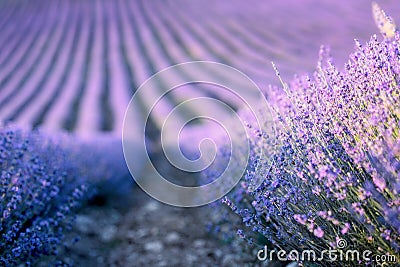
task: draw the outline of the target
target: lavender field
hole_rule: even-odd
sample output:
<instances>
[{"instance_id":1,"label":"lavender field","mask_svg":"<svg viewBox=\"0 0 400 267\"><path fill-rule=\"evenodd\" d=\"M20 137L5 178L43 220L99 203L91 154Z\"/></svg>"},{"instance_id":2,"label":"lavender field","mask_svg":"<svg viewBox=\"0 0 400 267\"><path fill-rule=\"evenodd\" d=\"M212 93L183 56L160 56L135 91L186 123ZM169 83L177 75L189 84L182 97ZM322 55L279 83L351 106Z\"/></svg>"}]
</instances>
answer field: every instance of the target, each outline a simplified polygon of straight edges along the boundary
<instances>
[{"instance_id":1,"label":"lavender field","mask_svg":"<svg viewBox=\"0 0 400 267\"><path fill-rule=\"evenodd\" d=\"M317 1L313 0L263 1L114 0L38 0L0 0L0 265L15 266L302 266L296 261L259 261L256 252L265 245L281 249L321 248L330 242L321 240L336 232L350 233L346 240L360 247L377 249L381 254L400 255L399 156L399 79L400 71L399 36L384 36L371 11L371 2L363 0L345 1ZM283 144L274 155L279 164L261 175L281 185L261 184L258 191L249 192L245 184L258 174L261 159L256 154L260 149L273 154L257 137L257 127L249 121L251 151L243 181L228 197L213 204L194 208L171 207L148 196L135 182L125 163L122 138L126 112L135 118L129 130L130 143L145 141L151 158L160 174L189 185L198 185L200 180L216 178L213 171L193 174L174 168L163 155L160 133L167 117L177 107L195 98L215 98L239 114L244 105L240 97L258 102L260 95L240 79L221 71L199 70L177 71L170 77L157 80L157 85L145 90L130 102L142 84L155 74L173 65L191 61L210 61L225 64L241 71L256 84L279 116L277 139ZM315 152L327 178L332 165L335 171L347 162L357 182L329 183L339 191L347 185L346 193L361 194L372 201L351 205L362 216L353 222L347 218L335 224L322 207L331 207L330 196L339 192L320 193L280 176L292 172L279 165L282 158L294 160L302 166L315 163L310 155ZM241 89L236 96L215 86L196 84L186 85L166 95L155 104L153 100L162 95L172 80L196 80L200 74L236 84ZM220 133L206 123L197 123L189 129L181 143L190 148L188 154L196 150L200 139L219 137ZM287 193L285 185L297 188L306 195L323 194L327 203L319 207L320 198L310 202L299 200L287 212L279 197ZM187 121L196 116L225 113L224 107L193 105L181 109L174 118L175 122ZM322 147L329 143L329 149L298 150L286 129L293 129L293 135L305 136L309 131ZM349 100L335 89L329 97L324 95L323 79L330 88L347 82L360 99L373 88L378 93L365 96L365 100ZM152 180L151 168L140 154L133 152L136 179ZM301 214L296 205L321 208L319 215L335 225L332 229L310 215ZM376 1L399 24L400 4L395 0ZM327 129L309 128L298 107L309 107L312 120L326 122ZM315 235L296 236L295 232L300 228L280 223L279 218L284 216L302 225ZM309 266L361 266L368 263L303 263ZM355 241L359 233L371 231L371 247ZM358 67L364 54L371 61L379 59L383 67L372 65ZM323 63L321 45L329 47L333 62ZM316 171L297 171L306 177L320 177L322 170L315 167ZM332 157L330 139L340 147L337 162ZM336 116L349 127L336 132ZM365 118L360 120L343 119L345 112ZM289 147L297 151L297 155L278 154ZM364 77L350 71L357 68L366 69ZM369 58L370 51L360 49L354 39L375 53ZM276 192L276 198L269 198L264 191ZM353 110L354 104L366 108L361 112ZM323 187L326 181L318 180L316 186ZM218 147L223 157L230 154ZM364 83L368 89L356 91ZM378 36L376 41L370 41L374 33ZM313 88L322 95L318 100ZM314 105L322 110L314 113ZM398 259L389 266L398 266ZM383 110L377 115L371 110ZM269 216L275 228L269 226ZM283 100L287 92L290 100ZM320 104L319 100L333 104ZM129 102L133 108L127 112ZM344 65L350 60L354 65ZM367 207L373 207L370 215Z\"/></svg>"},{"instance_id":2,"label":"lavender field","mask_svg":"<svg viewBox=\"0 0 400 267\"><path fill-rule=\"evenodd\" d=\"M134 91L150 76L170 65L195 60L209 60L224 63L243 71L261 87L279 83L271 66L271 60L276 63L285 79L290 80L295 73L304 73L314 71L320 45L329 45L338 66L343 65L354 46L354 38L366 41L376 30L369 5L364 1L316 3L312 1L302 1L262 3L258 1L246 2L237 1L227 4L223 1L211 2L205 4L180 1L41 1L33 3L29 1L1 1L1 34L0 75L1 83L0 106L2 121L11 120L24 125L40 126L52 130L63 129L80 133L112 132L119 137L125 109ZM398 14L399 8L394 1L386 1L382 5L393 14Z\"/></svg>"}]
</instances>

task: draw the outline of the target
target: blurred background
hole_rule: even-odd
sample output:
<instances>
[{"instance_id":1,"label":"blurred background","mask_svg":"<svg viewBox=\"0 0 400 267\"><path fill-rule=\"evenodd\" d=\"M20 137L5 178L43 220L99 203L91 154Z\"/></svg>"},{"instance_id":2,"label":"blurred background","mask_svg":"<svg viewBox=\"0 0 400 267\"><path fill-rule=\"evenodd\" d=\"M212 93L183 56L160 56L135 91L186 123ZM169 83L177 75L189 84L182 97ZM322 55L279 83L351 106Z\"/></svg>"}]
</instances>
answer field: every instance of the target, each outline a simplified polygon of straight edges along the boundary
<instances>
[{"instance_id":1,"label":"blurred background","mask_svg":"<svg viewBox=\"0 0 400 267\"><path fill-rule=\"evenodd\" d=\"M0 120L17 122L22 125L40 126L50 130L65 130L85 134L105 132L120 136L124 113L130 99L139 86L153 74L171 65L196 60L208 60L227 64L242 71L256 82L259 87L266 89L269 84L280 84L271 66L271 61L275 62L284 80L289 81L295 73L311 73L317 64L319 45L330 45L337 66L341 67L354 47L354 37L364 41L377 31L371 15L371 2L362 0L346 1L316 1L310 0L294 1L187 1L183 0L169 1L135 1L117 0L113 1L87 0L49 1L1 0L0 8ZM398 15L400 7L396 1L378 1L382 8Z\"/></svg>"},{"instance_id":2,"label":"blurred background","mask_svg":"<svg viewBox=\"0 0 400 267\"><path fill-rule=\"evenodd\" d=\"M312 73L316 66L320 45L329 45L337 67L341 68L354 48L354 37L365 43L373 33L379 33L373 21L370 1L360 0L345 1L309 0L228 1L148 0L0 0L0 123L12 122L23 127L36 127L55 134L66 131L93 141L98 153L107 152L110 147L100 145L105 135L116 151L122 149L119 145L125 111L132 96L142 83L156 73L171 65L197 60L208 60L226 64L246 73L262 90L268 90L268 85L280 85L271 64L272 60L277 66L283 79L288 82L297 74ZM251 264L255 257L248 259L239 253L244 249L222 246L202 229L209 213L203 208L187 210L169 207L154 201L137 190L132 201L116 205L99 200L78 215L75 230L83 239L76 246L67 249L65 259L83 266L125 266L152 265L156 266L233 265ZM235 108L240 108L239 103L217 90L193 85L185 94L183 89L165 100L169 106L175 106L192 95L203 95L223 100ZM377 3L395 19L400 20L400 5L398 0L382 0ZM148 122L151 131L157 132L158 123L153 115ZM147 99L137 99L136 106L144 105ZM144 120L144 114L139 114L139 118Z\"/></svg>"}]
</instances>

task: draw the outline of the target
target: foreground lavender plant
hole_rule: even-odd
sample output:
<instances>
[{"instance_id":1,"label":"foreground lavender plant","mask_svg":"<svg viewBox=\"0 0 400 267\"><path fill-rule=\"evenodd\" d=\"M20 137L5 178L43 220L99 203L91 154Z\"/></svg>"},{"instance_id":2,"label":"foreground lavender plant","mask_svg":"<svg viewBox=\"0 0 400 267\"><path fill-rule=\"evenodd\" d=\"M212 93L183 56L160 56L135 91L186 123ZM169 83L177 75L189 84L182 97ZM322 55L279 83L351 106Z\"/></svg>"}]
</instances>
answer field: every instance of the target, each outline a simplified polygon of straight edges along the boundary
<instances>
[{"instance_id":1,"label":"foreground lavender plant","mask_svg":"<svg viewBox=\"0 0 400 267\"><path fill-rule=\"evenodd\" d=\"M8 127L0 130L0 168L1 174L0 183L0 266L13 266L23 263L29 266L43 256L57 254L59 246L63 242L64 232L71 227L72 218L71 214L81 203L86 197L88 192L87 187L82 180L75 176L78 172L71 172L70 164L67 160L62 150L37 133L25 133L20 130Z\"/></svg>"},{"instance_id":2,"label":"foreground lavender plant","mask_svg":"<svg viewBox=\"0 0 400 267\"><path fill-rule=\"evenodd\" d=\"M356 52L352 54L343 71L336 69L326 47L321 49L318 67L313 77L298 77L288 85L282 83L284 88L272 88L267 94L268 99L274 105L278 124L278 144L274 153L274 163L270 166L263 166L263 160L251 155L244 186L223 199L224 203L240 216L247 228L238 231L238 235L251 241L252 232L265 236L274 247L288 251L314 250L319 256L323 250L341 248L337 241L344 239L348 242L348 248L362 252L368 250L375 254L396 256L400 261L400 73L400 36L392 21L386 21L386 14L377 12L378 7L374 4L375 17L385 38L380 42L375 35L364 47L356 40ZM263 133L252 136L252 149L266 149ZM265 180L256 191L246 190L247 184L261 175ZM346 262L346 266L357 266L373 262L361 260ZM318 263L328 266L343 266L343 262L325 262Z\"/></svg>"}]
</instances>

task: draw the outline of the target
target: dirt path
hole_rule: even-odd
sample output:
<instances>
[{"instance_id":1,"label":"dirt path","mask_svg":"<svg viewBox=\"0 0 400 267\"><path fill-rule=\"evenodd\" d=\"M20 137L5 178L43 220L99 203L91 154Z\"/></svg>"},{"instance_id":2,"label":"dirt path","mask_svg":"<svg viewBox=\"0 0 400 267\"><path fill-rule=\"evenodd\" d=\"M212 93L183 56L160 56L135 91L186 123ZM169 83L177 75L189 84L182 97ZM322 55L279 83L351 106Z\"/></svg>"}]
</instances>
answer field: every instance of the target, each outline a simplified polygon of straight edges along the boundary
<instances>
[{"instance_id":1,"label":"dirt path","mask_svg":"<svg viewBox=\"0 0 400 267\"><path fill-rule=\"evenodd\" d=\"M236 240L230 244L223 243L214 236L208 233L205 222L210 219L211 211L210 207L188 208L178 208L159 203L148 196L138 188L132 190L132 197L121 200L117 203L111 200L98 199L91 205L85 208L78 214L70 238L80 235L80 240L76 243L67 247L61 256L65 262L79 266L210 266L280 266L271 264L256 262L256 250L243 246L242 240Z\"/></svg>"}]
</instances>

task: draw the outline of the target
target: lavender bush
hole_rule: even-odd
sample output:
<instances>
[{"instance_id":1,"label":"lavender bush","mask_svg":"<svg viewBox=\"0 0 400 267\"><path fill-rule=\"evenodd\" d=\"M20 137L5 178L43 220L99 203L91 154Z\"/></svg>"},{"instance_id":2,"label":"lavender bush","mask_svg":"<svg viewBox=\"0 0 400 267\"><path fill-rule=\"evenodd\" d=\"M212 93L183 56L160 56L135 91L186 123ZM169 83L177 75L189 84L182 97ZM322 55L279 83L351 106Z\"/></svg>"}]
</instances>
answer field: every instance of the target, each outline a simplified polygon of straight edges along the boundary
<instances>
[{"instance_id":1,"label":"lavender bush","mask_svg":"<svg viewBox=\"0 0 400 267\"><path fill-rule=\"evenodd\" d=\"M254 236L262 236L276 248L288 251L314 250L318 256L323 250L344 248L337 241L347 240L347 249L355 249L361 252L368 250L375 255L394 255L400 261L400 67L400 35L391 19L373 4L374 16L383 35L383 41L374 36L364 46L356 40L356 49L342 71L335 66L327 48L322 48L317 69L313 76L296 77L289 85L282 82L283 88L271 87L266 96L274 108L277 124L277 144L274 150L270 150L270 141L259 130L251 137L253 152L260 149L273 153L273 164L268 166L256 154L250 155L250 161L242 186L222 200L235 213L240 216L245 227L237 233L251 243L266 244L255 241ZM248 190L247 184L261 176L265 180L256 191ZM345 266L373 265L372 260L366 262L360 257L359 261L348 261ZM328 257L324 257L325 261L315 262L325 266L344 266L339 260L330 263ZM208 179L214 179L212 172L207 172ZM302 261L294 254L293 260Z\"/></svg>"},{"instance_id":2,"label":"lavender bush","mask_svg":"<svg viewBox=\"0 0 400 267\"><path fill-rule=\"evenodd\" d=\"M78 177L79 174L61 149L47 138L37 133L23 131L10 126L0 130L0 169L1 173L0 184L0 266L14 266L22 263L29 266L42 257L57 255L59 245L63 243L64 232L70 228L73 218L72 213L87 197L89 190L82 177Z\"/></svg>"}]
</instances>

